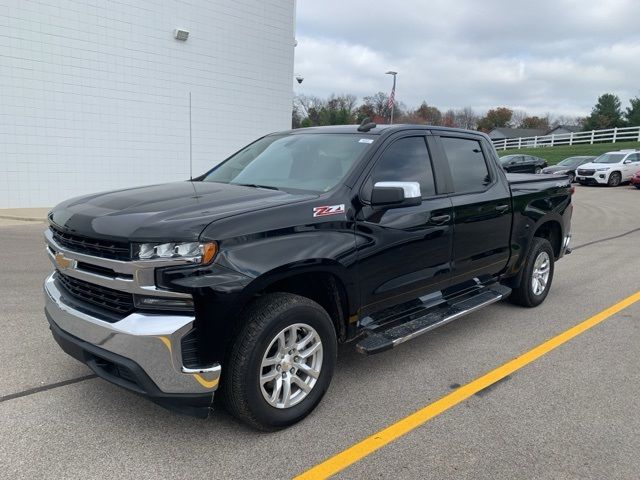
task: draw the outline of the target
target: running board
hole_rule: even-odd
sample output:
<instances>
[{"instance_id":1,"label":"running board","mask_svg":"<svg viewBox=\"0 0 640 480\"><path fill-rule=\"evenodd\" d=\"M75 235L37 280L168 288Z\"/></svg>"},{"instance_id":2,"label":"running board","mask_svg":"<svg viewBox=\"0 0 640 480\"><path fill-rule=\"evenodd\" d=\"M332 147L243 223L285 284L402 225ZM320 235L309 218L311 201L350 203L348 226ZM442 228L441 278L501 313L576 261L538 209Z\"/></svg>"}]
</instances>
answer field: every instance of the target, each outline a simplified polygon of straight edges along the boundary
<instances>
[{"instance_id":1,"label":"running board","mask_svg":"<svg viewBox=\"0 0 640 480\"><path fill-rule=\"evenodd\" d=\"M360 353L371 355L391 349L403 343L477 310L507 297L511 292L510 288L500 284L496 284L481 290L477 293L462 300L454 301L429 311L424 315L418 318L413 315L408 317L407 321L399 323L395 322L393 326L385 330L376 331L359 341L356 346L356 350Z\"/></svg>"}]
</instances>

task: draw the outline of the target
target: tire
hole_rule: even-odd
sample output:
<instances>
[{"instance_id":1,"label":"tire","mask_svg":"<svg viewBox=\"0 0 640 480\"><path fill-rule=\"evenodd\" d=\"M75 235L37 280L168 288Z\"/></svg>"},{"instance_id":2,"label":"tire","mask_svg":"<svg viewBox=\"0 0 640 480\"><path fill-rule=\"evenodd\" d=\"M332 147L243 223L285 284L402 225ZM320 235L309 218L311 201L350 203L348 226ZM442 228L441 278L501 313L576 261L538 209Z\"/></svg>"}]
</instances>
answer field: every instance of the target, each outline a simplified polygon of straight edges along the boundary
<instances>
[{"instance_id":1,"label":"tire","mask_svg":"<svg viewBox=\"0 0 640 480\"><path fill-rule=\"evenodd\" d=\"M612 172L609 177L607 184L610 187L616 187L620 185L622 180L622 176L621 176L620 172Z\"/></svg>"},{"instance_id":2,"label":"tire","mask_svg":"<svg viewBox=\"0 0 640 480\"><path fill-rule=\"evenodd\" d=\"M571 184L573 184L575 181L575 174L573 173L568 173L567 176L569 177L570 183Z\"/></svg>"},{"instance_id":3,"label":"tire","mask_svg":"<svg viewBox=\"0 0 640 480\"><path fill-rule=\"evenodd\" d=\"M640 189L640 184L636 184L638 185L634 185L636 189Z\"/></svg>"},{"instance_id":4,"label":"tire","mask_svg":"<svg viewBox=\"0 0 640 480\"><path fill-rule=\"evenodd\" d=\"M535 174L540 174L542 170L542 168L540 167L536 167L534 171Z\"/></svg>"},{"instance_id":5,"label":"tire","mask_svg":"<svg viewBox=\"0 0 640 480\"><path fill-rule=\"evenodd\" d=\"M523 267L523 276L519 286L513 290L511 296L509 297L512 302L525 307L535 307L539 305L546 299L552 283L554 271L554 254L550 242L544 238L534 237L532 242ZM547 274L542 291L536 291L536 285L541 286L540 281L536 284L536 277L540 277L540 269L537 267L541 267L540 260L545 260L545 254L547 263ZM534 269L538 275L534 276Z\"/></svg>"},{"instance_id":6,"label":"tire","mask_svg":"<svg viewBox=\"0 0 640 480\"><path fill-rule=\"evenodd\" d=\"M320 305L304 297L286 293L271 293L258 298L245 309L241 316L242 325L233 342L223 367L222 390L223 400L230 413L243 422L259 430L274 431L296 423L308 415L318 404L328 389L336 363L337 351L336 332L330 317ZM321 344L310 357L303 360L299 355L294 357L291 339L295 330L298 342L306 332L312 336L309 345ZM304 362L309 362L319 373L316 378L304 373L310 367ZM285 404L286 383L289 382L289 405ZM304 392L297 381L306 382L309 392ZM284 357L280 358L281 345L287 349ZM268 383L260 380L267 377L275 375ZM301 356L312 348L300 349ZM269 403L268 394L275 399L273 404Z\"/></svg>"}]
</instances>

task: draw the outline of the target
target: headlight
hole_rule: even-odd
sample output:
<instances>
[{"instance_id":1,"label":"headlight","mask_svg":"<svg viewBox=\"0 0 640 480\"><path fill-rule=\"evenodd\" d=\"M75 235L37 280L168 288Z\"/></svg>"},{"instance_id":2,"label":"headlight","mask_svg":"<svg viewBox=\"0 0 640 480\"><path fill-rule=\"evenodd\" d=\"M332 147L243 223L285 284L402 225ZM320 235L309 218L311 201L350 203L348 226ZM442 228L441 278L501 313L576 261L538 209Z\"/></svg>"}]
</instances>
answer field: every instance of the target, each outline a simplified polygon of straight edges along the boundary
<instances>
[{"instance_id":1,"label":"headlight","mask_svg":"<svg viewBox=\"0 0 640 480\"><path fill-rule=\"evenodd\" d=\"M597 168L596 171L600 172L604 171L608 171L610 168L611 167L608 167L604 168Z\"/></svg>"},{"instance_id":2,"label":"headlight","mask_svg":"<svg viewBox=\"0 0 640 480\"><path fill-rule=\"evenodd\" d=\"M178 243L171 242L159 244L155 243L147 243L139 244L138 248L137 257L142 260L155 259L167 259L174 258L185 259L197 263L209 263L215 256L217 252L217 246L215 242L210 242L202 244L198 242Z\"/></svg>"},{"instance_id":3,"label":"headlight","mask_svg":"<svg viewBox=\"0 0 640 480\"><path fill-rule=\"evenodd\" d=\"M567 170L562 170L553 172L555 174L565 174L569 171Z\"/></svg>"}]
</instances>

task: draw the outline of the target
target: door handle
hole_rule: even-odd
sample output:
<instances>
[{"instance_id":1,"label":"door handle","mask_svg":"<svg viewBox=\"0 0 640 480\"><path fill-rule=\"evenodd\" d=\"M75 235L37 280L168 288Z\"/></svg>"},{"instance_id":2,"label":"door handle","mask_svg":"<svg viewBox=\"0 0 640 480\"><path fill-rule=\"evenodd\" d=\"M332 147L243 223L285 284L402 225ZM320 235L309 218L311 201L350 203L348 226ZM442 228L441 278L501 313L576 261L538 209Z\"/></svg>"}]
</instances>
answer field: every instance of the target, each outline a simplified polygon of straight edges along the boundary
<instances>
[{"instance_id":1,"label":"door handle","mask_svg":"<svg viewBox=\"0 0 640 480\"><path fill-rule=\"evenodd\" d=\"M495 210L501 213L505 212L509 209L509 205L499 205L495 207Z\"/></svg>"},{"instance_id":2,"label":"door handle","mask_svg":"<svg viewBox=\"0 0 640 480\"><path fill-rule=\"evenodd\" d=\"M433 216L429 218L429 223L437 225L441 225L446 223L451 219L451 215L441 215L437 216Z\"/></svg>"}]
</instances>

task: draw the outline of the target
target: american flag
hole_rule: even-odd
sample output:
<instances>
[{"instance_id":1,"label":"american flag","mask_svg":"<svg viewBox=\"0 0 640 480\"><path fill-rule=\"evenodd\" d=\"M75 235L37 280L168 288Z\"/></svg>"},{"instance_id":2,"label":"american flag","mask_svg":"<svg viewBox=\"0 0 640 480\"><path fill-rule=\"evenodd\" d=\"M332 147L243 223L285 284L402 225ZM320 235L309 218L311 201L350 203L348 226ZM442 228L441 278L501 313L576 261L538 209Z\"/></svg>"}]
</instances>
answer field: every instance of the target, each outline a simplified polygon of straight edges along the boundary
<instances>
[{"instance_id":1,"label":"american flag","mask_svg":"<svg viewBox=\"0 0 640 480\"><path fill-rule=\"evenodd\" d=\"M393 86L391 92L389 96L387 108L391 110L394 104L395 97L396 79L395 75L394 74Z\"/></svg>"}]
</instances>

